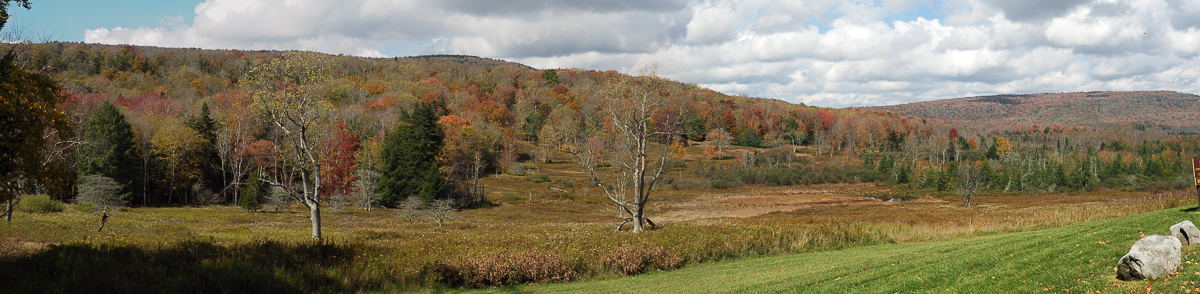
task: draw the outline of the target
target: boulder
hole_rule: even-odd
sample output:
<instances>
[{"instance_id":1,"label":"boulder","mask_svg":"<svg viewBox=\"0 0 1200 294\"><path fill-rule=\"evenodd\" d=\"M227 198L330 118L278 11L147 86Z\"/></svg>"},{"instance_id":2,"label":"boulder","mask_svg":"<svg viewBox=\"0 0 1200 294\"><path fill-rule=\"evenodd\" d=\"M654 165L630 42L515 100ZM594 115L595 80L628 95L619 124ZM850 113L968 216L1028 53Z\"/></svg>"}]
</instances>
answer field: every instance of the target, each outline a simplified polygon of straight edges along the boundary
<instances>
[{"instance_id":1,"label":"boulder","mask_svg":"<svg viewBox=\"0 0 1200 294\"><path fill-rule=\"evenodd\" d=\"M1182 244L1175 236L1151 235L1137 241L1126 255L1121 258L1117 267L1117 278L1124 281L1150 279L1157 279L1167 277L1176 271L1181 261L1181 254Z\"/></svg>"},{"instance_id":2,"label":"boulder","mask_svg":"<svg viewBox=\"0 0 1200 294\"><path fill-rule=\"evenodd\" d=\"M1185 220L1170 227L1170 231L1171 235L1179 239L1182 244L1186 246L1200 244L1200 230L1190 221Z\"/></svg>"}]
</instances>

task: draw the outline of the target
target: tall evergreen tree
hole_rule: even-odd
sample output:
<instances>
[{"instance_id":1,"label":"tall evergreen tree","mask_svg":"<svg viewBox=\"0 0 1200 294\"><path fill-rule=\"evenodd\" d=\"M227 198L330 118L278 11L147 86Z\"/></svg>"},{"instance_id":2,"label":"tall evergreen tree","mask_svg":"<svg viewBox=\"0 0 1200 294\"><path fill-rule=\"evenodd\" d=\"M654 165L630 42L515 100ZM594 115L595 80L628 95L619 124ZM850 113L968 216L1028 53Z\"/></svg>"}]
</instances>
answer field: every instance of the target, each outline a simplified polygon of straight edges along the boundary
<instances>
[{"instance_id":1,"label":"tall evergreen tree","mask_svg":"<svg viewBox=\"0 0 1200 294\"><path fill-rule=\"evenodd\" d=\"M216 140L217 124L215 120L210 117L210 109L207 103L203 103L199 114L190 117L186 123L188 127L196 130L205 141L200 148L199 152L205 163L201 166L202 174L201 184L205 187L212 191L220 191L225 186L221 162L220 156L216 148Z\"/></svg>"},{"instance_id":2,"label":"tall evergreen tree","mask_svg":"<svg viewBox=\"0 0 1200 294\"><path fill-rule=\"evenodd\" d=\"M85 175L97 174L112 178L121 188L120 192L125 201L130 200L132 189L131 183L140 172L139 157L140 153L130 124L125 117L112 103L105 101L89 120L86 130L86 137L90 144L84 148L85 163L81 167L80 174Z\"/></svg>"},{"instance_id":3,"label":"tall evergreen tree","mask_svg":"<svg viewBox=\"0 0 1200 294\"><path fill-rule=\"evenodd\" d=\"M416 107L385 139L383 154L384 169L381 176L378 189L382 197L382 203L391 206L410 196L418 196L427 202L446 195L446 182L438 173L437 156L442 146L443 134L436 122L439 117L437 104L420 103Z\"/></svg>"}]
</instances>

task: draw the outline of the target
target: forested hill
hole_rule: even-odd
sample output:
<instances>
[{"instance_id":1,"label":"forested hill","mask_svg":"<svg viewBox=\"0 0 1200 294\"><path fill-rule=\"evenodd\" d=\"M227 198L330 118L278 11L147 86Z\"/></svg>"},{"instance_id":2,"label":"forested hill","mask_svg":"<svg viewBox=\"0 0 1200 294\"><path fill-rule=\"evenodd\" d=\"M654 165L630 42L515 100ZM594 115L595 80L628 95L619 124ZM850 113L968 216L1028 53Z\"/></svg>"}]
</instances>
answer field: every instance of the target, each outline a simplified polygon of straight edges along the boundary
<instances>
[{"instance_id":1,"label":"forested hill","mask_svg":"<svg viewBox=\"0 0 1200 294\"><path fill-rule=\"evenodd\" d=\"M1200 96L1169 91L1129 91L1125 92L1092 92L981 96L921 102L898 105L862 107L862 109L896 113L925 118L967 122L1033 125L1077 125L1118 122L1150 122L1162 124L1200 126Z\"/></svg>"}]
</instances>

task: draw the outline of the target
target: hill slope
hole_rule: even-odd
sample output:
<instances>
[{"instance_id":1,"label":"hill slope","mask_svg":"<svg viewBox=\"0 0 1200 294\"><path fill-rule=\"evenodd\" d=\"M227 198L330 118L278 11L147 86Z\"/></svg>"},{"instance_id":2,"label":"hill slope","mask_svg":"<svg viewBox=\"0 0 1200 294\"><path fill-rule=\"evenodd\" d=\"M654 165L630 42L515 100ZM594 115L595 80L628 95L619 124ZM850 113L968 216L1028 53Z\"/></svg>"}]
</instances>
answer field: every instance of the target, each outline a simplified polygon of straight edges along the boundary
<instances>
[{"instance_id":1,"label":"hill slope","mask_svg":"<svg viewBox=\"0 0 1200 294\"><path fill-rule=\"evenodd\" d=\"M1141 281L1129 282L1116 280L1114 266L1141 234L1166 234L1168 227L1178 221L1198 218L1193 205L1137 215L1048 230L1015 233L939 242L882 245L827 252L747 259L732 262L688 267L680 270L616 279L521 288L517 292L576 292L673 293L685 292L746 293L839 293L847 292L882 293L904 292L973 293L1003 292L1024 293L1051 291L1113 293L1130 291L1186 293L1199 287L1195 282L1200 276L1197 247L1184 247L1183 262L1176 276L1152 282ZM496 292L507 292L515 289L504 289Z\"/></svg>"},{"instance_id":2,"label":"hill slope","mask_svg":"<svg viewBox=\"0 0 1200 294\"><path fill-rule=\"evenodd\" d=\"M1121 122L1150 122L1172 125L1200 125L1200 96L1168 91L1134 91L1130 92L1092 92L981 96L921 102L898 105L862 107L862 109L897 113L930 119L938 119L982 123L1049 125L1053 124L1074 125Z\"/></svg>"}]
</instances>

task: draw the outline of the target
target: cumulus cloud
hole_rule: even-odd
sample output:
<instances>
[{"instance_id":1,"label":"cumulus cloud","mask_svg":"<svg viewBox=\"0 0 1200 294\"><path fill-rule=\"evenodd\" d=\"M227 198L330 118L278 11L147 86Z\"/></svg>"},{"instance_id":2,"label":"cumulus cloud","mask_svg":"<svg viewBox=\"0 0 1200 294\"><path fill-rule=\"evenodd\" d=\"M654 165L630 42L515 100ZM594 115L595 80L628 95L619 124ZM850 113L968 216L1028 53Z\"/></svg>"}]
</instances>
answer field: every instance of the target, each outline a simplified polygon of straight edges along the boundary
<instances>
[{"instance_id":1,"label":"cumulus cloud","mask_svg":"<svg viewBox=\"0 0 1200 294\"><path fill-rule=\"evenodd\" d=\"M657 63L663 76L685 82L696 82L718 91L837 107L899 103L987 94L1113 90L1169 90L1200 93L1200 0L882 0L878 1L684 0L671 1L579 0L564 1L400 0L209 0L196 6L190 25L180 16L163 17L163 28L99 28L85 32L86 42L208 48L295 49L364 56L435 54L465 54L512 60L541 68L571 67L632 72L642 64Z\"/></svg>"}]
</instances>

